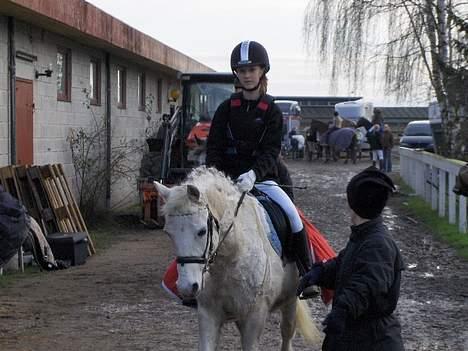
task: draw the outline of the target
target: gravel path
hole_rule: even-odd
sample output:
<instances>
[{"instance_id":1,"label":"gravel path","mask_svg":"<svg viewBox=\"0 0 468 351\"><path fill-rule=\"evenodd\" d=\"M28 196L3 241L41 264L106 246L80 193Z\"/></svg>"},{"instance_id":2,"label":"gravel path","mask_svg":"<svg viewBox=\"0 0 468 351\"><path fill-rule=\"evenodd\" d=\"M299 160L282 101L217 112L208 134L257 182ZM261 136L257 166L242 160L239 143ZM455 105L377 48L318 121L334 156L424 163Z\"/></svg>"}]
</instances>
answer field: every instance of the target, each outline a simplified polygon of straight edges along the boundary
<instances>
[{"instance_id":1,"label":"gravel path","mask_svg":"<svg viewBox=\"0 0 468 351\"><path fill-rule=\"evenodd\" d=\"M110 248L89 259L85 265L58 272L28 275L6 288L0 288L0 351L98 350L102 351L159 350L197 350L197 326L195 310L181 306L165 294L159 284L165 268L172 258L172 249L166 236L160 231L152 231L127 223L115 227L116 240ZM397 311L403 327L403 334L407 350L468 350L468 264L455 256L454 251L434 240L424 225L406 216L395 204L401 200L395 197L385 211L385 219L403 254L408 268L404 273L401 296ZM326 164L320 162L288 161L296 185L307 185L307 190L296 190L297 203L326 236L336 251L345 245L349 232L349 219L345 196L345 186L350 177L369 164L362 160L356 165L345 165L341 162ZM279 317L273 314L263 337L261 350L279 349ZM239 337L235 328L228 326L223 331L221 350L239 350ZM328 310L317 299L310 304L314 318L319 324ZM305 346L300 338L295 337L295 350L312 350Z\"/></svg>"}]
</instances>

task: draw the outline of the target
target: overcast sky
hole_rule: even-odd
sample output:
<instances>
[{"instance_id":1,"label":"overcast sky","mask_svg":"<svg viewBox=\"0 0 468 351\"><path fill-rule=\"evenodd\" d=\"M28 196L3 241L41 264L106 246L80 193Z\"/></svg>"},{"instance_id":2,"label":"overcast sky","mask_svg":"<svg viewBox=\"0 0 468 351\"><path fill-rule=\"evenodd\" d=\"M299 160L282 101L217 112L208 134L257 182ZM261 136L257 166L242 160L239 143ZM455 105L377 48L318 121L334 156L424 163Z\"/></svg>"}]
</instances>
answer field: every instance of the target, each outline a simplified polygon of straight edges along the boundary
<instances>
[{"instance_id":1,"label":"overcast sky","mask_svg":"<svg viewBox=\"0 0 468 351\"><path fill-rule=\"evenodd\" d=\"M256 40L265 46L270 56L271 70L269 74L269 94L277 95L325 96L330 95L360 95L378 105L394 105L394 101L386 98L372 86L357 92L348 91L345 84L336 92L330 92L326 68L320 67L314 57L308 57L304 45L302 30L304 13L308 0L237 0L233 1L217 0L132 0L87 0L91 3L135 28L153 37L167 45L186 54L218 71L229 71L229 59L232 48L243 40Z\"/></svg>"}]
</instances>

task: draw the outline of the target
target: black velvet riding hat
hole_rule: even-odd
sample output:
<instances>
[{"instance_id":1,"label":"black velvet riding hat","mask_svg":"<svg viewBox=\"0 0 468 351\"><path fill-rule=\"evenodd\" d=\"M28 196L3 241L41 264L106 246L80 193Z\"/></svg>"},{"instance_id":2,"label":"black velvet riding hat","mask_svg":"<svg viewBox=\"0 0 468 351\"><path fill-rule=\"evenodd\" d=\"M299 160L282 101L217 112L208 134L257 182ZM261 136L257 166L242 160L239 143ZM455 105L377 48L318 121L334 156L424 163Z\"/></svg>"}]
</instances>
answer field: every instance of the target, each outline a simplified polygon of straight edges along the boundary
<instances>
[{"instance_id":1,"label":"black velvet riding hat","mask_svg":"<svg viewBox=\"0 0 468 351\"><path fill-rule=\"evenodd\" d=\"M393 182L387 175L376 168L372 166L359 173L352 178L348 184L347 189L347 197L350 208L359 216L366 219L372 219L378 217L381 213L387 202L390 193L392 193L395 189Z\"/></svg>"}]
</instances>

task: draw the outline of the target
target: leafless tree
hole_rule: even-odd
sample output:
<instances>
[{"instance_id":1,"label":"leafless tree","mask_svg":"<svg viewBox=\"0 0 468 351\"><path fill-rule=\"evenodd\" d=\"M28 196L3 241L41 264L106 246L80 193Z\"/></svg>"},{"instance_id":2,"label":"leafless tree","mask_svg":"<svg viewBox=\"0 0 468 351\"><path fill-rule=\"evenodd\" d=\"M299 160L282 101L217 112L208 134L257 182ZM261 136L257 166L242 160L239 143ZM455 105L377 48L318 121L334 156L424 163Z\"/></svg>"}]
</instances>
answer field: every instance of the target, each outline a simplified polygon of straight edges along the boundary
<instances>
[{"instance_id":1,"label":"leafless tree","mask_svg":"<svg viewBox=\"0 0 468 351\"><path fill-rule=\"evenodd\" d=\"M442 123L441 137L443 141L438 147L438 153L451 157L468 160L468 2L459 0L310 0L304 18L304 35L306 44L310 52L316 51L320 56L322 64L330 65L332 83L336 84L340 78L346 77L351 89L356 90L366 80L372 79L376 72L383 72L382 86L387 94L392 94L398 99L413 97L417 93L424 89L429 90L438 103L441 111Z\"/></svg>"}]
</instances>

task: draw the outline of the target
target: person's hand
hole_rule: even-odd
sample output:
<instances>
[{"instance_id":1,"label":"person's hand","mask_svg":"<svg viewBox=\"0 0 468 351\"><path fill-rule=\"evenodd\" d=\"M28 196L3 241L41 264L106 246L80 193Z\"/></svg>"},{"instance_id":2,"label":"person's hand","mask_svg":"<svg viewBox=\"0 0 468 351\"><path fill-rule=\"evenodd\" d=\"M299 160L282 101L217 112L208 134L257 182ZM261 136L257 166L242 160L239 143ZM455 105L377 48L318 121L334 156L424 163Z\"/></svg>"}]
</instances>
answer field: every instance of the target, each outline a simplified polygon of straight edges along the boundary
<instances>
[{"instance_id":1,"label":"person's hand","mask_svg":"<svg viewBox=\"0 0 468 351\"><path fill-rule=\"evenodd\" d=\"M247 192L251 190L254 186L256 180L256 176L254 171L253 170L249 170L248 172L242 174L237 178L236 183L236 184L238 188L241 192Z\"/></svg>"},{"instance_id":2,"label":"person's hand","mask_svg":"<svg viewBox=\"0 0 468 351\"><path fill-rule=\"evenodd\" d=\"M313 265L311 270L303 276L300 280L296 293L297 296L300 296L304 290L308 287L313 285L317 285L321 278L323 270L323 266L320 262L320 264L315 264Z\"/></svg>"},{"instance_id":3,"label":"person's hand","mask_svg":"<svg viewBox=\"0 0 468 351\"><path fill-rule=\"evenodd\" d=\"M334 307L322 323L325 327L324 332L327 334L341 335L344 331L346 326L346 321L347 315L345 309L338 307Z\"/></svg>"}]
</instances>

